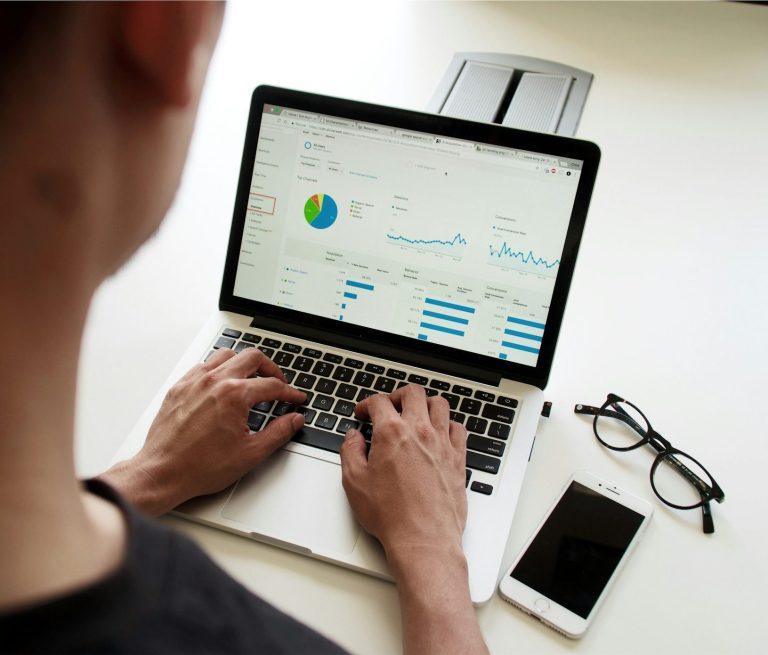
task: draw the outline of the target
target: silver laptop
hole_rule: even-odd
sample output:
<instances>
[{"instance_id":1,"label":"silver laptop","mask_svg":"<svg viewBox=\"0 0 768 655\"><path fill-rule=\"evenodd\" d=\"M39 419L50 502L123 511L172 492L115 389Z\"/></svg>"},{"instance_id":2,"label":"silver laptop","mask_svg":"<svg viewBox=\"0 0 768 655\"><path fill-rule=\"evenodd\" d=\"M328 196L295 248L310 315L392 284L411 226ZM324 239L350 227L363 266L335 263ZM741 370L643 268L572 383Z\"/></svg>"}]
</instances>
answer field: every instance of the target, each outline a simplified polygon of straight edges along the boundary
<instances>
[{"instance_id":1,"label":"silver laptop","mask_svg":"<svg viewBox=\"0 0 768 655\"><path fill-rule=\"evenodd\" d=\"M191 500L175 512L192 520L383 578L391 577L380 545L357 525L342 489L339 449L347 428L357 425L368 440L377 438L369 425L356 422L354 404L372 393L388 393L408 382L423 385L428 394L446 397L455 420L464 424L469 432L466 477L469 512L464 539L473 602L482 604L492 596L533 442L600 155L593 143L269 87L258 87L253 95L218 310L204 327L115 458L131 457L139 448L168 388L188 369L218 348L260 348L281 367L292 384L308 393L308 402L299 409L279 402L255 406L248 417L252 431L262 429L272 417L298 410L305 415L305 428L269 462L217 495Z\"/></svg>"}]
</instances>

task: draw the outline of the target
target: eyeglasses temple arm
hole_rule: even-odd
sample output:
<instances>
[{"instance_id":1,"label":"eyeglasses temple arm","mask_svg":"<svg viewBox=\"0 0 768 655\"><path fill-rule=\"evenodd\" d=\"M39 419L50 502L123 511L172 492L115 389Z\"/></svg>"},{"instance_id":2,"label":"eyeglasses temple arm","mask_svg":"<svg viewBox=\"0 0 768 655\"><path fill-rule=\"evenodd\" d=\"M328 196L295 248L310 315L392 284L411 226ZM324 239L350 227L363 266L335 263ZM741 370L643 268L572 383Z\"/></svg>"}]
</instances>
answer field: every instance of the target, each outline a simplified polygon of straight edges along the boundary
<instances>
[{"instance_id":1,"label":"eyeglasses temple arm","mask_svg":"<svg viewBox=\"0 0 768 655\"><path fill-rule=\"evenodd\" d=\"M597 415L614 418L623 421L642 436L645 437L647 433L629 414L619 407L614 410L610 409L603 409L599 407L577 404L574 408L574 412L578 414L592 415L593 416Z\"/></svg>"},{"instance_id":2,"label":"eyeglasses temple arm","mask_svg":"<svg viewBox=\"0 0 768 655\"><path fill-rule=\"evenodd\" d=\"M714 526L713 519L709 502L705 502L702 506L703 530L704 534L711 534L715 532Z\"/></svg>"}]
</instances>

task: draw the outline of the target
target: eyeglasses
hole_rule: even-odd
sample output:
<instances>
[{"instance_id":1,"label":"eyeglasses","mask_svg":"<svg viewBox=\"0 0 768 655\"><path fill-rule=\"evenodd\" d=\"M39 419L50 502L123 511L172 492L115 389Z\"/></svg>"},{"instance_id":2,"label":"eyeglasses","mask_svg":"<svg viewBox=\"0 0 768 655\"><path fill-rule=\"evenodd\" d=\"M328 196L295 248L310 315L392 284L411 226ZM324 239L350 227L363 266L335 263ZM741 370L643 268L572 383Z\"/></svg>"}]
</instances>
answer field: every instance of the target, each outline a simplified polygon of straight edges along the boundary
<instances>
[{"instance_id":1,"label":"eyeglasses","mask_svg":"<svg viewBox=\"0 0 768 655\"><path fill-rule=\"evenodd\" d=\"M726 496L711 475L699 462L689 455L673 447L670 442L653 429L643 412L633 404L614 394L608 394L607 399L601 408L579 404L573 410L578 414L594 415L593 428L595 435L602 445L614 451L630 451L647 444L653 447L658 453L651 467L650 476L651 486L660 500L671 507L682 510L702 508L704 533L714 533L714 525L709 503L712 499L721 504Z\"/></svg>"}]
</instances>

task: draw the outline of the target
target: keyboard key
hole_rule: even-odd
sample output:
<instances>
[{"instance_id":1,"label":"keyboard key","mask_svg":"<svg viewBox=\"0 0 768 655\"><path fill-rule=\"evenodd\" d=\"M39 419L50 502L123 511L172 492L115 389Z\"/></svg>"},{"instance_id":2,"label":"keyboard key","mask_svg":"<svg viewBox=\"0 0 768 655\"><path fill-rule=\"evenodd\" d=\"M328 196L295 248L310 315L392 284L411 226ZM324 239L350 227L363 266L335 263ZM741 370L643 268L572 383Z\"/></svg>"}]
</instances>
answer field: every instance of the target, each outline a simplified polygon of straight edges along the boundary
<instances>
[{"instance_id":1,"label":"keyboard key","mask_svg":"<svg viewBox=\"0 0 768 655\"><path fill-rule=\"evenodd\" d=\"M370 441L372 438L373 431L373 427L370 421L362 424L359 428L364 437L364 439Z\"/></svg>"},{"instance_id":2,"label":"keyboard key","mask_svg":"<svg viewBox=\"0 0 768 655\"><path fill-rule=\"evenodd\" d=\"M305 373L301 373L296 379L294 386L305 389L311 389L315 383L317 379L315 376Z\"/></svg>"},{"instance_id":3,"label":"keyboard key","mask_svg":"<svg viewBox=\"0 0 768 655\"><path fill-rule=\"evenodd\" d=\"M314 362L315 361L311 359L306 357L297 357L293 365L293 368L299 371L306 372L310 370Z\"/></svg>"},{"instance_id":4,"label":"keyboard key","mask_svg":"<svg viewBox=\"0 0 768 655\"><path fill-rule=\"evenodd\" d=\"M267 357L271 357L274 353L274 349L268 347L262 346L258 346L259 350L264 353Z\"/></svg>"},{"instance_id":5,"label":"keyboard key","mask_svg":"<svg viewBox=\"0 0 768 655\"><path fill-rule=\"evenodd\" d=\"M271 409L275 402L276 401L264 401L252 407L252 409L259 412L268 413Z\"/></svg>"},{"instance_id":6,"label":"keyboard key","mask_svg":"<svg viewBox=\"0 0 768 655\"><path fill-rule=\"evenodd\" d=\"M406 373L400 370L389 368L386 373L387 376L397 380L404 380L406 377Z\"/></svg>"},{"instance_id":7,"label":"keyboard key","mask_svg":"<svg viewBox=\"0 0 768 655\"><path fill-rule=\"evenodd\" d=\"M329 362L333 364L339 364L343 362L343 357L339 355L332 353L327 353L323 356L323 360Z\"/></svg>"},{"instance_id":8,"label":"keyboard key","mask_svg":"<svg viewBox=\"0 0 768 655\"><path fill-rule=\"evenodd\" d=\"M325 411L329 410L333 407L334 399L330 396L320 394L315 397L313 404L312 402L312 407L318 409Z\"/></svg>"},{"instance_id":9,"label":"keyboard key","mask_svg":"<svg viewBox=\"0 0 768 655\"><path fill-rule=\"evenodd\" d=\"M332 380L328 379L320 379L315 388L315 392L326 394L333 394L334 391L338 383Z\"/></svg>"},{"instance_id":10,"label":"keyboard key","mask_svg":"<svg viewBox=\"0 0 768 655\"><path fill-rule=\"evenodd\" d=\"M480 452L501 457L502 457L505 449L505 443L501 441L497 441L473 434L469 434L467 441L467 448Z\"/></svg>"},{"instance_id":11,"label":"keyboard key","mask_svg":"<svg viewBox=\"0 0 768 655\"><path fill-rule=\"evenodd\" d=\"M466 462L466 466L473 469L483 471L488 473L497 474L501 460L497 459L497 458L467 450Z\"/></svg>"},{"instance_id":12,"label":"keyboard key","mask_svg":"<svg viewBox=\"0 0 768 655\"><path fill-rule=\"evenodd\" d=\"M344 362L345 366L355 369L361 369L364 363L359 360L351 358L347 358Z\"/></svg>"},{"instance_id":13,"label":"keyboard key","mask_svg":"<svg viewBox=\"0 0 768 655\"><path fill-rule=\"evenodd\" d=\"M517 398L516 399L501 396L497 398L497 403L500 405L511 408L516 408L518 404Z\"/></svg>"},{"instance_id":14,"label":"keyboard key","mask_svg":"<svg viewBox=\"0 0 768 655\"><path fill-rule=\"evenodd\" d=\"M383 366L377 364L369 363L365 365L365 371L379 375L384 373L385 369Z\"/></svg>"},{"instance_id":15,"label":"keyboard key","mask_svg":"<svg viewBox=\"0 0 768 655\"><path fill-rule=\"evenodd\" d=\"M312 370L313 374L315 374L321 377L329 377L334 367L333 365L327 362L317 361L314 366Z\"/></svg>"},{"instance_id":16,"label":"keyboard key","mask_svg":"<svg viewBox=\"0 0 768 655\"><path fill-rule=\"evenodd\" d=\"M374 384L373 389L379 392L384 393L390 393L394 388L395 384L395 380L385 377L379 377Z\"/></svg>"},{"instance_id":17,"label":"keyboard key","mask_svg":"<svg viewBox=\"0 0 768 655\"><path fill-rule=\"evenodd\" d=\"M352 378L354 374L354 369L348 368L342 366L338 366L332 375L333 379L343 382L349 382Z\"/></svg>"},{"instance_id":18,"label":"keyboard key","mask_svg":"<svg viewBox=\"0 0 768 655\"><path fill-rule=\"evenodd\" d=\"M515 410L505 407L499 407L501 406L487 404L483 409L482 416L491 420L506 423L512 423L515 414Z\"/></svg>"},{"instance_id":19,"label":"keyboard key","mask_svg":"<svg viewBox=\"0 0 768 655\"><path fill-rule=\"evenodd\" d=\"M301 346L297 344L289 343L285 343L282 348L285 351L293 354L297 354L301 352Z\"/></svg>"},{"instance_id":20,"label":"keyboard key","mask_svg":"<svg viewBox=\"0 0 768 655\"><path fill-rule=\"evenodd\" d=\"M280 366L289 366L294 359L294 355L284 351L280 351L274 356L273 361Z\"/></svg>"},{"instance_id":21,"label":"keyboard key","mask_svg":"<svg viewBox=\"0 0 768 655\"><path fill-rule=\"evenodd\" d=\"M428 378L416 374L412 374L408 376L408 382L413 383L424 386L428 384Z\"/></svg>"},{"instance_id":22,"label":"keyboard key","mask_svg":"<svg viewBox=\"0 0 768 655\"><path fill-rule=\"evenodd\" d=\"M340 384L336 392L336 396L345 399L349 400L354 399L358 391L358 388L352 385L346 384Z\"/></svg>"},{"instance_id":23,"label":"keyboard key","mask_svg":"<svg viewBox=\"0 0 768 655\"><path fill-rule=\"evenodd\" d=\"M356 398L356 402L360 402L373 395L376 395L376 392L370 389L362 388Z\"/></svg>"},{"instance_id":24,"label":"keyboard key","mask_svg":"<svg viewBox=\"0 0 768 655\"><path fill-rule=\"evenodd\" d=\"M248 416L248 424L249 428L255 432L259 431L264 424L266 417L265 415L251 411Z\"/></svg>"},{"instance_id":25,"label":"keyboard key","mask_svg":"<svg viewBox=\"0 0 768 655\"><path fill-rule=\"evenodd\" d=\"M355 403L345 400L338 399L333 409L334 413L347 417L351 416L354 413Z\"/></svg>"},{"instance_id":26,"label":"keyboard key","mask_svg":"<svg viewBox=\"0 0 768 655\"><path fill-rule=\"evenodd\" d=\"M459 404L460 397L454 394L448 393L442 393L441 396L445 398L448 402L449 406L451 410L456 410Z\"/></svg>"},{"instance_id":27,"label":"keyboard key","mask_svg":"<svg viewBox=\"0 0 768 655\"><path fill-rule=\"evenodd\" d=\"M273 410L272 414L277 417L282 416L290 412L294 411L295 407L293 404L285 401L282 401L277 404Z\"/></svg>"},{"instance_id":28,"label":"keyboard key","mask_svg":"<svg viewBox=\"0 0 768 655\"><path fill-rule=\"evenodd\" d=\"M451 421L457 422L463 425L466 419L466 415L456 411L451 411L449 415Z\"/></svg>"},{"instance_id":29,"label":"keyboard key","mask_svg":"<svg viewBox=\"0 0 768 655\"><path fill-rule=\"evenodd\" d=\"M476 390L474 394L474 398L482 401L489 402L494 402L495 398L495 394L488 392L480 390Z\"/></svg>"},{"instance_id":30,"label":"keyboard key","mask_svg":"<svg viewBox=\"0 0 768 655\"><path fill-rule=\"evenodd\" d=\"M486 484L478 481L474 481L471 486L471 490L482 494L489 495L492 493L493 487L492 485Z\"/></svg>"},{"instance_id":31,"label":"keyboard key","mask_svg":"<svg viewBox=\"0 0 768 655\"><path fill-rule=\"evenodd\" d=\"M237 353L241 352L246 349L255 347L254 344L249 343L241 341L240 342L239 341L233 350Z\"/></svg>"},{"instance_id":32,"label":"keyboard key","mask_svg":"<svg viewBox=\"0 0 768 655\"><path fill-rule=\"evenodd\" d=\"M226 337L234 338L235 339L239 339L241 335L241 331L235 330L236 329L227 328L222 331L222 335Z\"/></svg>"},{"instance_id":33,"label":"keyboard key","mask_svg":"<svg viewBox=\"0 0 768 655\"><path fill-rule=\"evenodd\" d=\"M432 397L437 396L439 392L435 389L427 387L424 388L427 397Z\"/></svg>"},{"instance_id":34,"label":"keyboard key","mask_svg":"<svg viewBox=\"0 0 768 655\"><path fill-rule=\"evenodd\" d=\"M296 375L296 371L289 369L283 368L282 371L287 383L291 384L293 380Z\"/></svg>"},{"instance_id":35,"label":"keyboard key","mask_svg":"<svg viewBox=\"0 0 768 655\"><path fill-rule=\"evenodd\" d=\"M234 345L235 341L234 339L222 336L218 338L218 339L213 346L214 349L225 348L230 348Z\"/></svg>"},{"instance_id":36,"label":"keyboard key","mask_svg":"<svg viewBox=\"0 0 768 655\"><path fill-rule=\"evenodd\" d=\"M337 432L344 434L350 429L356 429L360 426L360 422L354 419L342 418L339 422L336 428Z\"/></svg>"},{"instance_id":37,"label":"keyboard key","mask_svg":"<svg viewBox=\"0 0 768 655\"><path fill-rule=\"evenodd\" d=\"M448 391L450 388L450 383L440 380L432 380L429 384L430 387L436 389L440 391Z\"/></svg>"},{"instance_id":38,"label":"keyboard key","mask_svg":"<svg viewBox=\"0 0 768 655\"><path fill-rule=\"evenodd\" d=\"M316 414L316 410L310 408L305 406L301 406L296 409L296 413L304 415L305 425L311 424Z\"/></svg>"},{"instance_id":39,"label":"keyboard key","mask_svg":"<svg viewBox=\"0 0 768 655\"><path fill-rule=\"evenodd\" d=\"M465 486L466 488L468 486L471 475L471 471L468 469L466 469L466 473Z\"/></svg>"},{"instance_id":40,"label":"keyboard key","mask_svg":"<svg viewBox=\"0 0 768 655\"><path fill-rule=\"evenodd\" d=\"M278 349L282 346L282 342L272 338L265 338L263 342L263 345L270 348Z\"/></svg>"},{"instance_id":41,"label":"keyboard key","mask_svg":"<svg viewBox=\"0 0 768 655\"><path fill-rule=\"evenodd\" d=\"M327 413L321 413L315 422L315 426L321 428L328 430L333 430L337 422L337 417L331 414Z\"/></svg>"},{"instance_id":42,"label":"keyboard key","mask_svg":"<svg viewBox=\"0 0 768 655\"><path fill-rule=\"evenodd\" d=\"M476 415L479 413L481 406L481 402L479 401L468 398L464 398L461 403L459 409L463 412Z\"/></svg>"},{"instance_id":43,"label":"keyboard key","mask_svg":"<svg viewBox=\"0 0 768 655\"><path fill-rule=\"evenodd\" d=\"M257 335L249 333L245 333L242 337L242 340L248 342L255 344L257 344L261 341L261 337Z\"/></svg>"},{"instance_id":44,"label":"keyboard key","mask_svg":"<svg viewBox=\"0 0 768 655\"><path fill-rule=\"evenodd\" d=\"M398 381L396 385L396 389L399 389L405 386L407 386L408 383L407 382L403 380L404 381Z\"/></svg>"},{"instance_id":45,"label":"keyboard key","mask_svg":"<svg viewBox=\"0 0 768 655\"><path fill-rule=\"evenodd\" d=\"M318 359L322 356L322 352L313 348L305 347L302 354L307 357Z\"/></svg>"},{"instance_id":46,"label":"keyboard key","mask_svg":"<svg viewBox=\"0 0 768 655\"><path fill-rule=\"evenodd\" d=\"M459 385L454 385L452 388L452 392L461 396L472 396L472 391L470 388Z\"/></svg>"},{"instance_id":47,"label":"keyboard key","mask_svg":"<svg viewBox=\"0 0 768 655\"><path fill-rule=\"evenodd\" d=\"M480 434L484 434L486 430L488 425L488 420L473 416L468 419L465 425L468 431L473 432Z\"/></svg>"},{"instance_id":48,"label":"keyboard key","mask_svg":"<svg viewBox=\"0 0 768 655\"><path fill-rule=\"evenodd\" d=\"M360 371L358 371L354 378L353 383L360 386L365 387L370 387L373 383L375 376L371 373Z\"/></svg>"},{"instance_id":49,"label":"keyboard key","mask_svg":"<svg viewBox=\"0 0 768 655\"><path fill-rule=\"evenodd\" d=\"M321 430L306 425L296 433L292 439L294 442L301 443L328 451L338 453L344 440L342 435L332 433ZM328 415L324 415L333 418L335 423L335 417Z\"/></svg>"},{"instance_id":50,"label":"keyboard key","mask_svg":"<svg viewBox=\"0 0 768 655\"><path fill-rule=\"evenodd\" d=\"M510 431L510 427L511 426L495 422L492 422L488 431L488 435L492 437L506 440L508 438Z\"/></svg>"},{"instance_id":51,"label":"keyboard key","mask_svg":"<svg viewBox=\"0 0 768 655\"><path fill-rule=\"evenodd\" d=\"M307 406L311 403L313 396L314 398L314 393L310 391L305 391L306 399L300 404L303 406Z\"/></svg>"}]
</instances>

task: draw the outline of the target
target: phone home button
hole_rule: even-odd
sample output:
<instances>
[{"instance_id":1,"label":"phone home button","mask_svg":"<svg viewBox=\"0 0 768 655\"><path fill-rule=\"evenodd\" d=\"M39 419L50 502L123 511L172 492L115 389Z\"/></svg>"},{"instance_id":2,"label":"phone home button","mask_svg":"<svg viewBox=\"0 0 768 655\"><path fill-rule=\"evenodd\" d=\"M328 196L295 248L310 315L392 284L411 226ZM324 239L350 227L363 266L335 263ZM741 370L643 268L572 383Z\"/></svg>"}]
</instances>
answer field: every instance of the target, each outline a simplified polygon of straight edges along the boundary
<instances>
[{"instance_id":1,"label":"phone home button","mask_svg":"<svg viewBox=\"0 0 768 655\"><path fill-rule=\"evenodd\" d=\"M541 597L534 601L534 606L537 612L541 613L545 613L550 610L550 605L549 601L545 598Z\"/></svg>"}]
</instances>

